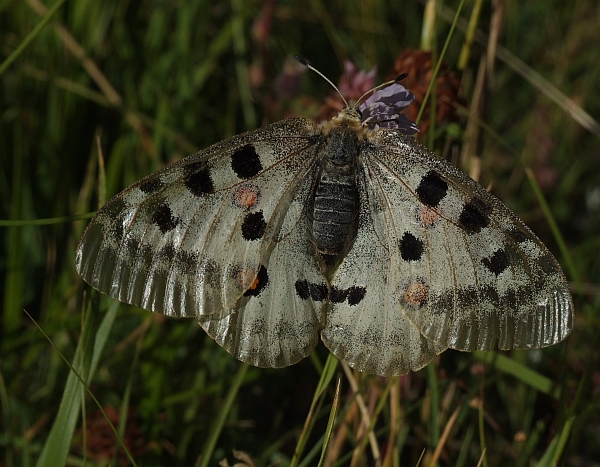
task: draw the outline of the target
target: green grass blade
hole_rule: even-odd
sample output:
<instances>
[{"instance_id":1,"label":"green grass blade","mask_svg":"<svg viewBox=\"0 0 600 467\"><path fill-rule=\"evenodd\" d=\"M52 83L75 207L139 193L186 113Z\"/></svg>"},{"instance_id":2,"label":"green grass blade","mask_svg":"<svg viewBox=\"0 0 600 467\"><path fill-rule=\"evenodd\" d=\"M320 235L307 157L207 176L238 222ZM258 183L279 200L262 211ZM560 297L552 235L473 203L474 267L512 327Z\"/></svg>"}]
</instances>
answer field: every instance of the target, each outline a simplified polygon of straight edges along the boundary
<instances>
[{"instance_id":1,"label":"green grass blade","mask_svg":"<svg viewBox=\"0 0 600 467\"><path fill-rule=\"evenodd\" d=\"M336 417L339 405L339 401L341 384L341 380L342 379L338 378L334 400L330 411L330 415L327 426L324 439L322 448L321 457L319 461L319 467L323 466L324 464L327 449L333 428L335 424Z\"/></svg>"},{"instance_id":2,"label":"green grass blade","mask_svg":"<svg viewBox=\"0 0 600 467\"><path fill-rule=\"evenodd\" d=\"M206 467L210 465L211 459L213 453L227 416L230 411L236 396L242 384L245 375L249 367L249 365L245 363L241 363L237 372L233 380L217 419L214 422L211 428L209 437L202 452L200 467Z\"/></svg>"},{"instance_id":3,"label":"green grass blade","mask_svg":"<svg viewBox=\"0 0 600 467\"><path fill-rule=\"evenodd\" d=\"M483 0L476 0L471 14L466 32L464 41L457 64L457 68L464 71L467 67L471 56L472 49L480 18Z\"/></svg>"},{"instance_id":4,"label":"green grass blade","mask_svg":"<svg viewBox=\"0 0 600 467\"><path fill-rule=\"evenodd\" d=\"M540 392L555 398L560 396L559 392L555 389L551 380L517 361L502 354L491 352L476 351L474 355L476 359L483 361L489 364L493 364L498 370L511 375Z\"/></svg>"},{"instance_id":5,"label":"green grass blade","mask_svg":"<svg viewBox=\"0 0 600 467\"><path fill-rule=\"evenodd\" d=\"M51 467L65 465L82 404L82 393L79 380L75 372L70 372L65 387L57 415L36 465L38 467ZM73 359L73 366L83 379L89 381L92 377L115 319L119 303L113 301L99 326L96 326L98 318L97 313L93 311L87 313L84 323L84 328Z\"/></svg>"},{"instance_id":6,"label":"green grass blade","mask_svg":"<svg viewBox=\"0 0 600 467\"><path fill-rule=\"evenodd\" d=\"M436 82L436 79L439 73L440 68L442 64L449 45L459 17L465 0L461 0L461 1L457 10L452 24L441 53L437 61L436 66L433 72L432 77L425 95L415 123L419 123L429 98Z\"/></svg>"},{"instance_id":7,"label":"green grass blade","mask_svg":"<svg viewBox=\"0 0 600 467\"><path fill-rule=\"evenodd\" d=\"M23 308L23 297L25 286L25 270L23 266L26 259L23 232L15 228L8 230L6 244L7 250L6 266L7 270L4 282L3 313L2 319L3 331L7 336L17 331ZM23 216L23 201L25 189L25 178L24 174L26 170L21 154L26 145L22 127L15 131L15 145L12 156L13 160L13 166L11 175L12 181L12 193L10 193L10 217L15 220Z\"/></svg>"},{"instance_id":8,"label":"green grass blade","mask_svg":"<svg viewBox=\"0 0 600 467\"><path fill-rule=\"evenodd\" d=\"M312 402L302 431L300 436L293 456L289 467L294 467L298 465L303 451L315 421L314 417L316 412L316 409L335 372L338 362L337 358L331 354L329 354L316 389L314 393Z\"/></svg>"},{"instance_id":9,"label":"green grass blade","mask_svg":"<svg viewBox=\"0 0 600 467\"><path fill-rule=\"evenodd\" d=\"M559 461L566 444L568 438L571 432L571 429L575 421L575 417L571 417L565 424L560 432L553 439L545 453L538 463L538 467L553 467L559 465Z\"/></svg>"},{"instance_id":10,"label":"green grass blade","mask_svg":"<svg viewBox=\"0 0 600 467\"><path fill-rule=\"evenodd\" d=\"M65 2L67 0L58 0L55 4L42 19L37 25L25 38L19 45L4 61L0 66L0 77L10 65L25 49L37 36L54 16Z\"/></svg>"},{"instance_id":11,"label":"green grass blade","mask_svg":"<svg viewBox=\"0 0 600 467\"><path fill-rule=\"evenodd\" d=\"M36 219L26 220L0 220L0 227L18 227L29 226L52 225L59 224L81 220L91 219L97 212L91 212L89 213L80 214L65 216L61 216L53 218Z\"/></svg>"},{"instance_id":12,"label":"green grass blade","mask_svg":"<svg viewBox=\"0 0 600 467\"><path fill-rule=\"evenodd\" d=\"M578 270L569 251L551 210L543 195L543 194L531 169L526 168L525 171L536 198L540 204L545 217L551 229L556 242L560 250L570 276L575 283L580 293L582 293L582 289L580 277Z\"/></svg>"},{"instance_id":13,"label":"green grass blade","mask_svg":"<svg viewBox=\"0 0 600 467\"><path fill-rule=\"evenodd\" d=\"M431 446L435 447L438 443L440 435L439 421L440 407L440 399L439 384L436 371L436 366L430 363L426 368L429 385L429 392L431 399L431 407L430 411L431 421Z\"/></svg>"},{"instance_id":14,"label":"green grass blade","mask_svg":"<svg viewBox=\"0 0 600 467\"><path fill-rule=\"evenodd\" d=\"M238 85L245 123L245 127L249 130L256 128L257 122L256 114L252 100L251 86L249 78L250 74L244 58L246 51L246 44L244 30L243 2L240 0L231 0L232 9L234 13L232 20L233 38L233 45L236 56L236 61L235 66Z\"/></svg>"}]
</instances>

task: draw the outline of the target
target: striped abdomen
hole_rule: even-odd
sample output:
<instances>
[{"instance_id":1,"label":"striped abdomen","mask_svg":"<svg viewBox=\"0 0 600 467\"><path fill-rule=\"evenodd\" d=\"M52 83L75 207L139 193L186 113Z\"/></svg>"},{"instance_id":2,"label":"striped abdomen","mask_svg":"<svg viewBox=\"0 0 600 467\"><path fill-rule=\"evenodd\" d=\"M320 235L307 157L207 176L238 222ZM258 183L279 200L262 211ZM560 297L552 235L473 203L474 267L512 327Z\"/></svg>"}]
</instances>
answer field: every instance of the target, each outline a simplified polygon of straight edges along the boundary
<instances>
[{"instance_id":1,"label":"striped abdomen","mask_svg":"<svg viewBox=\"0 0 600 467\"><path fill-rule=\"evenodd\" d=\"M358 145L356 133L346 128L337 128L330 133L322 151L322 167L319 179L315 190L312 225L316 249L323 262L322 267L326 273L339 259L340 255L345 254L354 236L359 201L356 177L357 171Z\"/></svg>"}]
</instances>

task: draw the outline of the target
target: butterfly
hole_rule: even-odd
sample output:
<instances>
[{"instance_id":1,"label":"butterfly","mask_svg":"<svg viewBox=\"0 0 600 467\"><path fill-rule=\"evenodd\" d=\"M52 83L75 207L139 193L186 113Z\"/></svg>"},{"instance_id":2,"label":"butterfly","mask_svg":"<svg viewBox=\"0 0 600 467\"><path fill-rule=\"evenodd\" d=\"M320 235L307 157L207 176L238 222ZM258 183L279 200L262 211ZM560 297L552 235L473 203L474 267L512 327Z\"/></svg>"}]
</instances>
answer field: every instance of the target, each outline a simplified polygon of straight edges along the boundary
<instances>
[{"instance_id":1,"label":"butterfly","mask_svg":"<svg viewBox=\"0 0 600 467\"><path fill-rule=\"evenodd\" d=\"M144 178L111 199L90 222L76 250L76 268L90 286L118 300L169 316L195 317L204 330L237 359L261 367L286 367L311 354L320 339L334 355L360 371L386 376L403 374L421 369L447 348L463 351L544 347L564 340L573 327L573 305L566 280L555 258L529 228L493 195L456 168L419 144L410 136L419 129L400 113L415 97L397 82L376 89L362 104L348 105L332 120L321 123L294 117L225 140Z\"/></svg>"}]
</instances>

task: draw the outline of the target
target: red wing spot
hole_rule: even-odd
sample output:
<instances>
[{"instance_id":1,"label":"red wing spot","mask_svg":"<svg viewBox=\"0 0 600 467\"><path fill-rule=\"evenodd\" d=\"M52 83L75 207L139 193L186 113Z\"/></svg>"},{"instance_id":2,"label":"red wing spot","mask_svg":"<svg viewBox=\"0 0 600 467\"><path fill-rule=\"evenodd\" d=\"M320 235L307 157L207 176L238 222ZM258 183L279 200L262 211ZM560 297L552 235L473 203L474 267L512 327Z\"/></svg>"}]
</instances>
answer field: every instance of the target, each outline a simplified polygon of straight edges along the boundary
<instances>
[{"instance_id":1,"label":"red wing spot","mask_svg":"<svg viewBox=\"0 0 600 467\"><path fill-rule=\"evenodd\" d=\"M252 186L244 185L240 185L235 191L233 195L233 200L236 206L243 209L247 209L251 208L255 206L258 200L259 192L258 188Z\"/></svg>"},{"instance_id":2,"label":"red wing spot","mask_svg":"<svg viewBox=\"0 0 600 467\"><path fill-rule=\"evenodd\" d=\"M269 281L267 270L265 266L261 265L258 273L250 268L243 268L238 271L236 275L236 281L239 287L244 291L243 296L258 296L266 286Z\"/></svg>"},{"instance_id":3,"label":"red wing spot","mask_svg":"<svg viewBox=\"0 0 600 467\"><path fill-rule=\"evenodd\" d=\"M417 308L421 306L426 302L428 294L428 290L426 285L420 282L416 282L407 286L404 292L404 301L409 305Z\"/></svg>"},{"instance_id":4,"label":"red wing spot","mask_svg":"<svg viewBox=\"0 0 600 467\"><path fill-rule=\"evenodd\" d=\"M245 291L243 295L247 297L250 296L258 296L267 285L269 281L269 279L266 267L263 265L261 265L259 270L249 289Z\"/></svg>"},{"instance_id":5,"label":"red wing spot","mask_svg":"<svg viewBox=\"0 0 600 467\"><path fill-rule=\"evenodd\" d=\"M256 271L249 268L242 268L237 272L236 277L236 281L239 287L244 290L255 289L258 284L258 279Z\"/></svg>"},{"instance_id":6,"label":"red wing spot","mask_svg":"<svg viewBox=\"0 0 600 467\"><path fill-rule=\"evenodd\" d=\"M439 208L431 207L425 205L420 208L419 215L419 219L421 223L424 227L431 227L440 219L441 215Z\"/></svg>"}]
</instances>

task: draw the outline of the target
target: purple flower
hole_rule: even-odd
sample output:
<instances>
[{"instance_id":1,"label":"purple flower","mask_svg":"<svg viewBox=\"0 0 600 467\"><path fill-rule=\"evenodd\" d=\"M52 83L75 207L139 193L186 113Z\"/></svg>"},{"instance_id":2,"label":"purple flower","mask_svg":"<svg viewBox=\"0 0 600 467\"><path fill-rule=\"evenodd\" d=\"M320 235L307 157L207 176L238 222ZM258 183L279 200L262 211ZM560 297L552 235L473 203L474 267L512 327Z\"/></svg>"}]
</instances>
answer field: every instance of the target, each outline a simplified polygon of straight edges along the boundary
<instances>
[{"instance_id":1,"label":"purple flower","mask_svg":"<svg viewBox=\"0 0 600 467\"><path fill-rule=\"evenodd\" d=\"M419 130L417 125L400 112L410 105L414 100L414 95L401 85L397 83L393 84L375 92L360 105L358 110L361 114L361 120L363 124L373 130L384 128L398 129L408 135L416 134Z\"/></svg>"},{"instance_id":2,"label":"purple flower","mask_svg":"<svg viewBox=\"0 0 600 467\"><path fill-rule=\"evenodd\" d=\"M356 100L375 86L375 77L377 71L375 67L367 72L360 69L350 61L344 61L344 73L340 78L338 85L339 90L346 99L352 100L352 99Z\"/></svg>"}]
</instances>

